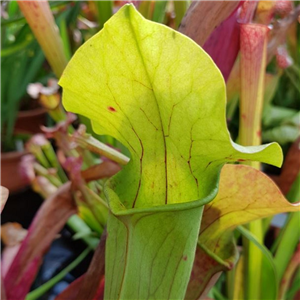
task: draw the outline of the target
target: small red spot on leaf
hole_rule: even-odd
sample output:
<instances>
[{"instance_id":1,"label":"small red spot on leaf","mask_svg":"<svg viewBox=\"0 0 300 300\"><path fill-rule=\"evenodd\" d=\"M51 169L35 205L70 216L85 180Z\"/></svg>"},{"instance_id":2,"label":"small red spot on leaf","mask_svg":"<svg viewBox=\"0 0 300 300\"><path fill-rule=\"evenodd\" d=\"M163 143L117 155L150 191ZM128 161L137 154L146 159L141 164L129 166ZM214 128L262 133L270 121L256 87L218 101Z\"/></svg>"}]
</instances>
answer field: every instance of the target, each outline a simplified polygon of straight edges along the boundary
<instances>
[{"instance_id":1,"label":"small red spot on leaf","mask_svg":"<svg viewBox=\"0 0 300 300\"><path fill-rule=\"evenodd\" d=\"M246 114L242 114L242 119L246 120Z\"/></svg>"},{"instance_id":2,"label":"small red spot on leaf","mask_svg":"<svg viewBox=\"0 0 300 300\"><path fill-rule=\"evenodd\" d=\"M257 131L257 136L260 137L261 137L261 131Z\"/></svg>"},{"instance_id":3,"label":"small red spot on leaf","mask_svg":"<svg viewBox=\"0 0 300 300\"><path fill-rule=\"evenodd\" d=\"M108 109L109 110L113 112L116 112L116 109L113 107L109 106Z\"/></svg>"},{"instance_id":4,"label":"small red spot on leaf","mask_svg":"<svg viewBox=\"0 0 300 300\"><path fill-rule=\"evenodd\" d=\"M244 159L239 159L236 161L241 162L247 161Z\"/></svg>"},{"instance_id":5,"label":"small red spot on leaf","mask_svg":"<svg viewBox=\"0 0 300 300\"><path fill-rule=\"evenodd\" d=\"M184 255L182 259L185 261L187 260L187 256L185 254L185 257Z\"/></svg>"}]
</instances>

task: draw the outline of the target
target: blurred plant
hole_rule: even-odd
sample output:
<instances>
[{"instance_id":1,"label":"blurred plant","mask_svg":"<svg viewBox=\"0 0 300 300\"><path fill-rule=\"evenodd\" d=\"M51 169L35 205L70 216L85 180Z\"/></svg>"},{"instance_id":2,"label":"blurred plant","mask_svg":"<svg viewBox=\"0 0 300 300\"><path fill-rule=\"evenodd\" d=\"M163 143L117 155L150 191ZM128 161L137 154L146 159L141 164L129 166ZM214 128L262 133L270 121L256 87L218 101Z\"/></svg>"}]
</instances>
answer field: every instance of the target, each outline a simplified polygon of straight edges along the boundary
<instances>
[{"instance_id":1,"label":"blurred plant","mask_svg":"<svg viewBox=\"0 0 300 300\"><path fill-rule=\"evenodd\" d=\"M1 76L1 115L2 141L3 149L14 149L13 138L14 126L21 99L26 95L26 89L27 85L38 77L41 72L41 68L44 61L44 56L36 41L34 39L27 24L11 23L4 23L2 26L2 36L1 41L2 45L1 54L1 69L3 76ZM14 1L7 3L7 18L13 19L19 15L19 10Z\"/></svg>"},{"instance_id":2,"label":"blurred plant","mask_svg":"<svg viewBox=\"0 0 300 300\"><path fill-rule=\"evenodd\" d=\"M60 53L62 47L60 37L57 31L54 18L47 1L34 1L32 9L26 11L27 4L32 5L29 1L25 2L21 1L26 13L34 12L38 14L42 12L43 16L36 26L30 22L34 29L33 33L22 15L16 1L1 2L2 11L4 16L1 21L2 29L1 69L4 76L1 76L1 115L2 137L2 150L11 150L15 149L14 126L20 106L27 107L31 107L35 105L33 100L26 95L26 89L29 83L37 81L46 84L48 77L54 76L45 64L45 56L36 39L34 34L42 35L41 44L44 48L46 56L57 75L62 71L67 62L66 55ZM72 8L69 1L52 1L50 4L52 10L55 11L55 17L62 31L66 27L66 23L62 22L63 17L69 25L73 20L72 14L76 15L77 4ZM63 36L63 50L65 54L67 46L66 32ZM49 28L47 32L43 31ZM36 18L36 14L32 18Z\"/></svg>"}]
</instances>

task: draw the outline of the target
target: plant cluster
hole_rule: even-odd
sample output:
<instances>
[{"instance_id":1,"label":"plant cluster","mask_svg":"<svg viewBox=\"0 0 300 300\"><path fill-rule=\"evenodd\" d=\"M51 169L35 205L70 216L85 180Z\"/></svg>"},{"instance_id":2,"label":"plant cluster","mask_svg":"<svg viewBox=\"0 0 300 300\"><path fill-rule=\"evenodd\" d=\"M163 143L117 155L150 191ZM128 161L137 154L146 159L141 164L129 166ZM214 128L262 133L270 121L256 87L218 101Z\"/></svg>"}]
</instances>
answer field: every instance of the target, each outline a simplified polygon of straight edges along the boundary
<instances>
[{"instance_id":1,"label":"plant cluster","mask_svg":"<svg viewBox=\"0 0 300 300\"><path fill-rule=\"evenodd\" d=\"M300 6L289 1L267 2L227 1L136 1L127 5L123 1L53 2L17 1L25 19L20 15L15 2L8 4L8 19L3 21L7 43L3 44L3 66L18 63L17 57L24 61L23 71L14 70L23 81L14 100L3 96L8 106L20 100L26 91L48 111L52 126L43 126L41 133L32 136L26 144L27 155L22 158L21 170L36 192L45 199L26 234L19 227L12 230L19 238L14 255L8 242L3 254L2 297L7 300L38 299L75 267L93 250L93 257L86 273L69 285L56 299L297 299L299 295L300 262L299 241L300 234L299 219L299 101L299 26L297 22ZM82 240L87 247L78 258L49 281L31 291L44 256L55 237L66 224L74 233L73 238ZM289 213L282 229L275 235L271 225L272 217L280 213ZM21 53L35 46L42 57L34 56L34 63ZM45 54L50 71L41 80ZM13 132L13 120L9 116L8 132ZM271 244L265 243L266 236L274 234ZM55 74L63 94L55 80L48 81ZM281 173L274 167L281 167L285 155L285 160ZM9 35L15 35L16 41L10 42ZM8 196L1 190L1 201Z\"/></svg>"}]
</instances>

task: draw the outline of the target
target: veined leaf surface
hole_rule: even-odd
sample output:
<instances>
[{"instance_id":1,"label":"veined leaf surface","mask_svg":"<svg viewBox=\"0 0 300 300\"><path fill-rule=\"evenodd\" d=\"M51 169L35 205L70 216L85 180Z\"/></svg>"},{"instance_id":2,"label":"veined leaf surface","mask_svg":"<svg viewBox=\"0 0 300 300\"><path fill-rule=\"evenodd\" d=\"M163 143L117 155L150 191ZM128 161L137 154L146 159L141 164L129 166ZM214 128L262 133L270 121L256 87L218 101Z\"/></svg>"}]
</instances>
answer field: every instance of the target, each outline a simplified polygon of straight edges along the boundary
<instances>
[{"instance_id":1,"label":"veined leaf surface","mask_svg":"<svg viewBox=\"0 0 300 300\"><path fill-rule=\"evenodd\" d=\"M216 190L219 172L224 163L239 160L257 160L280 166L282 159L281 151L277 143L266 146L244 148L233 143L227 130L225 116L225 85L221 74L209 56L193 41L181 34L167 27L144 19L131 5L126 5L105 24L104 29L89 40L79 49L65 70L60 82L64 89L63 102L66 109L86 116L92 120L94 130L98 133L111 135L128 147L132 156L130 163L111 181L111 185L126 208L154 206L175 203L181 203L206 197Z\"/></svg>"},{"instance_id":2,"label":"veined leaf surface","mask_svg":"<svg viewBox=\"0 0 300 300\"><path fill-rule=\"evenodd\" d=\"M232 142L226 127L225 110L225 85L221 73L207 54L193 41L168 27L145 20L130 4L122 8L105 24L104 29L89 40L78 50L65 70L60 82L64 90L63 102L66 109L83 115L91 119L94 130L99 134L111 135L125 145L131 152L131 160L118 174L108 181L105 190L111 211L107 227L105 299L183 299L192 267L204 204L213 199L217 191L220 170L225 163L243 160L257 160L280 166L283 157L277 143L256 147L242 147Z\"/></svg>"}]
</instances>

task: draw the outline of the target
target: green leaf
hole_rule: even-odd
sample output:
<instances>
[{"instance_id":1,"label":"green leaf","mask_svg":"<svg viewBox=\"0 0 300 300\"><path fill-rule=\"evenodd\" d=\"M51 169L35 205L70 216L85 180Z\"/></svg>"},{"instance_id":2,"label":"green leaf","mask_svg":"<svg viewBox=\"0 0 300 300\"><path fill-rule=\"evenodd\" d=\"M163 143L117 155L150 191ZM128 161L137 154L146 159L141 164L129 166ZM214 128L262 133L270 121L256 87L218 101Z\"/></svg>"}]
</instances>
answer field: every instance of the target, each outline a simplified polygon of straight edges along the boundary
<instances>
[{"instance_id":1,"label":"green leaf","mask_svg":"<svg viewBox=\"0 0 300 300\"><path fill-rule=\"evenodd\" d=\"M277 299L278 289L278 280L277 275L276 268L273 257L269 250L262 244L258 240L251 232L242 226L238 226L237 230L250 241L252 242L260 249L263 254L263 258L262 263L263 267L262 278L262 283L263 281L261 292L261 299ZM269 286L269 289L262 288L265 286Z\"/></svg>"},{"instance_id":2,"label":"green leaf","mask_svg":"<svg viewBox=\"0 0 300 300\"><path fill-rule=\"evenodd\" d=\"M105 189L111 211L108 221L108 230L106 268L106 299L138 299L152 298L169 299L173 298L182 299L186 289L193 262L203 205L213 199L217 192L220 169L227 162L250 160L258 160L280 166L282 161L281 151L277 143L255 147L242 147L232 142L226 127L225 110L225 85L221 74L209 56L193 41L168 27L145 20L130 4L122 8L105 24L104 29L89 40L78 50L65 70L60 82L63 89L63 102L66 109L90 118L96 133L111 135L127 147L131 153L131 159L124 169L107 182Z\"/></svg>"},{"instance_id":3,"label":"green leaf","mask_svg":"<svg viewBox=\"0 0 300 300\"><path fill-rule=\"evenodd\" d=\"M97 133L111 135L128 147L132 156L131 162L110 182L126 208L137 207L145 207L175 203L182 203L206 197L215 193L220 169L227 162L233 162L237 160L258 160L280 166L282 161L281 150L277 144L254 147L242 147L232 142L226 127L225 114L225 85L221 74L207 54L198 46L188 38L164 26L146 20L130 6L125 6L106 23L105 28L84 44L77 52L66 69L60 83L64 89L63 102L66 109L86 116L92 120L93 128Z\"/></svg>"}]
</instances>

